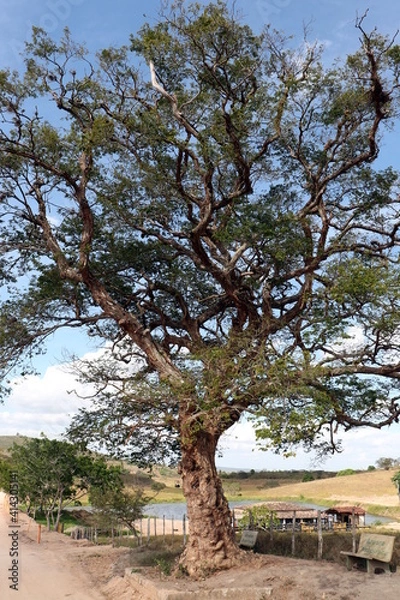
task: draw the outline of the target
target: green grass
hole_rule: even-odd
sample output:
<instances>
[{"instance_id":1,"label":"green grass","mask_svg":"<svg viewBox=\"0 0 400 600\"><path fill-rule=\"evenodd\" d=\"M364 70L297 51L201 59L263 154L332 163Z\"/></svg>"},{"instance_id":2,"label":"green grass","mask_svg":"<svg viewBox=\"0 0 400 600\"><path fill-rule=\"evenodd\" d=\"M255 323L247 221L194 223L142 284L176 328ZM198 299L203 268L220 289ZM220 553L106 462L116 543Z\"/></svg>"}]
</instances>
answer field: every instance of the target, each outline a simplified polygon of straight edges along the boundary
<instances>
[{"instance_id":1,"label":"green grass","mask_svg":"<svg viewBox=\"0 0 400 600\"><path fill-rule=\"evenodd\" d=\"M150 503L174 503L185 502L182 490L180 488L168 487L161 490L154 496L154 493L149 488L148 492L149 496L153 495L154 497Z\"/></svg>"},{"instance_id":2,"label":"green grass","mask_svg":"<svg viewBox=\"0 0 400 600\"><path fill-rule=\"evenodd\" d=\"M67 512L62 512L61 514L60 523L64 525L64 529L68 529L69 527L73 527L81 524L77 519L73 517L71 513ZM35 517L35 521L40 524L47 526L47 523L45 515L37 512Z\"/></svg>"}]
</instances>

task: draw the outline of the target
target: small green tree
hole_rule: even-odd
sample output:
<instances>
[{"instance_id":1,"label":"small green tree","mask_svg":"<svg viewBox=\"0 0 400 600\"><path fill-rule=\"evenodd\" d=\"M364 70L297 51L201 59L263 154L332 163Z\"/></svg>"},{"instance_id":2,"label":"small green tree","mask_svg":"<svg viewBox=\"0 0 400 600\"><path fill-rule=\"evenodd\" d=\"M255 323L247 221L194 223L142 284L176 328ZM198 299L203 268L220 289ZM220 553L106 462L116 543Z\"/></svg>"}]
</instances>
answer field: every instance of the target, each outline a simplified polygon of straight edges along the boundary
<instances>
[{"instance_id":1,"label":"small green tree","mask_svg":"<svg viewBox=\"0 0 400 600\"><path fill-rule=\"evenodd\" d=\"M399 470L392 478L392 480L394 484L396 487L399 498L399 503L400 501L400 472Z\"/></svg>"},{"instance_id":2,"label":"small green tree","mask_svg":"<svg viewBox=\"0 0 400 600\"><path fill-rule=\"evenodd\" d=\"M376 464L379 469L383 469L388 470L394 467L395 466L397 461L395 459L388 457L380 457L376 462Z\"/></svg>"},{"instance_id":3,"label":"small green tree","mask_svg":"<svg viewBox=\"0 0 400 600\"><path fill-rule=\"evenodd\" d=\"M352 475L356 473L357 472L353 469L351 468L348 468L341 470L336 473L336 477L339 477Z\"/></svg>"},{"instance_id":4,"label":"small green tree","mask_svg":"<svg viewBox=\"0 0 400 600\"><path fill-rule=\"evenodd\" d=\"M10 486L12 467L10 459L5 457L0 457L0 489L7 493L9 492Z\"/></svg>"},{"instance_id":5,"label":"small green tree","mask_svg":"<svg viewBox=\"0 0 400 600\"><path fill-rule=\"evenodd\" d=\"M268 530L272 524L278 524L279 520L276 515L276 512L270 509L267 505L263 504L248 508L243 511L243 515L238 522L239 529L261 529Z\"/></svg>"},{"instance_id":6,"label":"small green tree","mask_svg":"<svg viewBox=\"0 0 400 600\"><path fill-rule=\"evenodd\" d=\"M113 527L121 525L126 527L137 536L137 531L134 523L143 516L143 510L146 504L149 502L150 498L144 495L144 491L140 488L135 490L123 489L109 489L105 491L97 487L93 487L90 492L90 500L91 504L95 510L94 517L95 521Z\"/></svg>"}]
</instances>

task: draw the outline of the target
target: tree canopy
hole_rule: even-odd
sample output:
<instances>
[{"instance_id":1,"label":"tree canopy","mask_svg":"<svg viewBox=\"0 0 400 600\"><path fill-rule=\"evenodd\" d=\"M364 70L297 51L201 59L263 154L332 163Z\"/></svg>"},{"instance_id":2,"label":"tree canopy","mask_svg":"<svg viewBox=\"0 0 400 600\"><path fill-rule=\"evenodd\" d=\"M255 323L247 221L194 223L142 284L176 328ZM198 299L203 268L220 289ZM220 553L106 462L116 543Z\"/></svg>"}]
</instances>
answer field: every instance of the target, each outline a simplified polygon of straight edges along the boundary
<instances>
[{"instance_id":1,"label":"tree canopy","mask_svg":"<svg viewBox=\"0 0 400 600\"><path fill-rule=\"evenodd\" d=\"M182 562L192 575L206 568L229 566L239 554L230 529L230 515L215 468L214 454L221 434L245 414L254 416L260 441L281 451L302 442L309 448L338 449L337 432L357 426L383 427L399 419L399 214L398 175L390 166L379 171L374 165L384 133L398 116L400 49L394 39L366 30L365 17L356 20L359 50L331 67L324 65L321 47L306 41L296 48L290 39L268 27L258 36L222 1L203 6L177 1L165 9L156 25L145 25L124 47L103 49L93 58L67 32L59 43L36 27L26 50L26 71L21 75L4 71L0 75L0 178L3 297L0 320L0 365L6 374L26 364L57 329L82 327L110 345L114 357L83 368L83 376L97 388L94 410L83 411L70 428L72 437L88 442L95 435L137 459L143 446L149 460L171 453L179 457L192 534Z\"/></svg>"},{"instance_id":2,"label":"tree canopy","mask_svg":"<svg viewBox=\"0 0 400 600\"><path fill-rule=\"evenodd\" d=\"M121 468L108 465L103 457L97 457L81 452L78 446L65 441L51 440L43 436L39 438L29 438L21 444L14 444L11 450L11 466L18 475L19 501L27 506L28 515L32 510L39 510L45 514L49 530L51 522L56 530L59 524L62 510L68 505L94 489L96 494L121 491L123 484L121 476Z\"/></svg>"}]
</instances>

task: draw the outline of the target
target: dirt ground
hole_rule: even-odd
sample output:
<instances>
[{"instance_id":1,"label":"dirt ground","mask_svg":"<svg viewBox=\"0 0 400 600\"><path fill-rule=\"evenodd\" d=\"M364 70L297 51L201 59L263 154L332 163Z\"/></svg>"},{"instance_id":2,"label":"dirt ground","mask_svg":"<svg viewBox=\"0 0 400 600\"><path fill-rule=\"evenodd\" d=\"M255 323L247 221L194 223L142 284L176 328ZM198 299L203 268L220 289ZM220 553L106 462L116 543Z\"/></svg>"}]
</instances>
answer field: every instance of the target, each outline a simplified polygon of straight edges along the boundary
<instances>
[{"instance_id":1,"label":"dirt ground","mask_svg":"<svg viewBox=\"0 0 400 600\"><path fill-rule=\"evenodd\" d=\"M1 515L0 524L0 596L2 600L61 600L68 597L77 600L145 600L141 593L133 592L125 575L125 567L130 566L130 550L105 546L95 546L85 541L75 541L66 536L52 532L42 531L41 544L37 544L37 525L31 522L24 516L20 516L18 537L20 565L18 595L9 587L7 579L10 560L9 552L11 527L6 509L0 496ZM157 587L170 587L180 590L202 590L201 598L208 599L210 589L223 588L246 588L263 587L271 591L270 597L275 600L398 600L400 593L400 573L371 575L358 571L348 572L345 568L333 563L309 561L271 556L254 556L249 563L239 568L221 573L203 581L193 582L183 579L178 580L162 579L159 571L154 569L141 570L143 577L152 579Z\"/></svg>"},{"instance_id":2,"label":"dirt ground","mask_svg":"<svg viewBox=\"0 0 400 600\"><path fill-rule=\"evenodd\" d=\"M398 573L391 574L369 575L361 571L348 572L345 568L333 563L310 561L272 556L258 556L248 565L213 576L203 581L193 582L184 580L174 581L160 578L160 573L148 571L142 575L151 578L157 588L170 588L182 591L203 591L196 598L208 599L210 591L219 588L237 588L248 590L248 595L251 588L263 588L269 592L263 597L277 600L399 600L400 577ZM110 594L109 598L117 598L123 600L148 600L149 596L138 592L133 597L127 581L115 576L102 590ZM243 600L247 597L244 592Z\"/></svg>"}]
</instances>

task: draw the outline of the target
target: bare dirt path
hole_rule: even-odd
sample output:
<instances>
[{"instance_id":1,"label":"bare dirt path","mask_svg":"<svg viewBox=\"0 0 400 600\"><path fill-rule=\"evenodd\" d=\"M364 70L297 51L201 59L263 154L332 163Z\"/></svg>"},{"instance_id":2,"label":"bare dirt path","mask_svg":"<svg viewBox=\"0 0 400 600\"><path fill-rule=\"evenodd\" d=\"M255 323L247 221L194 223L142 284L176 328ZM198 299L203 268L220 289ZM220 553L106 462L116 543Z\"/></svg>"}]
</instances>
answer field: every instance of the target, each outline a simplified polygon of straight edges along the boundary
<instances>
[{"instance_id":1,"label":"bare dirt path","mask_svg":"<svg viewBox=\"0 0 400 600\"><path fill-rule=\"evenodd\" d=\"M0 600L61 600L65 598L72 600L102 600L106 597L93 588L93 583L84 569L73 563L70 559L67 547L61 540L64 536L53 532L53 540L49 541L49 536L44 531L42 543L37 543L37 528L25 515L19 514L18 523L12 523L4 493L0 493Z\"/></svg>"}]
</instances>

